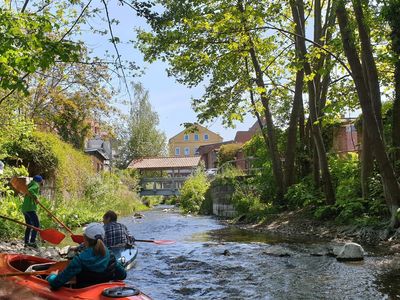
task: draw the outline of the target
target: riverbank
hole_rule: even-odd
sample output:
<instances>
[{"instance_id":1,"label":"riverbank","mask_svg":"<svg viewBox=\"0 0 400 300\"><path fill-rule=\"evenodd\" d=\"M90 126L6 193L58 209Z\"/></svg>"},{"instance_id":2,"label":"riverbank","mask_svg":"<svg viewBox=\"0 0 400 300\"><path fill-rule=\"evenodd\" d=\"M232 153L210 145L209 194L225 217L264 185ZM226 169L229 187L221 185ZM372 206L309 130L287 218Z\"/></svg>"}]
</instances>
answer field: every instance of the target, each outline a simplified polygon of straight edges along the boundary
<instances>
[{"instance_id":1,"label":"riverbank","mask_svg":"<svg viewBox=\"0 0 400 300\"><path fill-rule=\"evenodd\" d=\"M0 253L16 253L28 255L37 256L53 260L61 260L62 256L66 255L69 246L61 248L45 244L36 248L28 247L24 247L24 243L22 241L14 240L8 241L0 241Z\"/></svg>"},{"instance_id":2,"label":"riverbank","mask_svg":"<svg viewBox=\"0 0 400 300\"><path fill-rule=\"evenodd\" d=\"M232 221L226 219L226 223L240 228L260 233L278 234L283 236L297 238L307 238L317 240L331 241L340 243L351 242L356 242L368 246L378 247L383 249L385 255L400 254L400 237L396 235L390 238L386 238L387 233L385 229L378 229L370 227L362 227L354 225L340 225L336 224L332 221L319 221L312 217L308 211L304 209L294 211L284 212L275 215L271 215L264 221L257 223L246 223L239 220Z\"/></svg>"}]
</instances>

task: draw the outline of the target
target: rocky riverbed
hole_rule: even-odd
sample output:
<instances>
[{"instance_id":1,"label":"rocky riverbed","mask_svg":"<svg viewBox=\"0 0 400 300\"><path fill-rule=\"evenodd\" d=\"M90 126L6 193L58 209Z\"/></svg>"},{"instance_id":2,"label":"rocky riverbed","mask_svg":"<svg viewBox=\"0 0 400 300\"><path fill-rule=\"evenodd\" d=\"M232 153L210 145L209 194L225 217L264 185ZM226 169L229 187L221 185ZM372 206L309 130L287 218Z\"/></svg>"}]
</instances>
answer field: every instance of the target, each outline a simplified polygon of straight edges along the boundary
<instances>
[{"instance_id":1,"label":"rocky riverbed","mask_svg":"<svg viewBox=\"0 0 400 300\"><path fill-rule=\"evenodd\" d=\"M0 241L0 253L16 253L37 256L42 257L54 260L59 260L67 254L69 246L61 248L56 247L48 245L44 246L40 246L37 248L28 247L24 247L23 242L15 240L9 241Z\"/></svg>"},{"instance_id":2,"label":"rocky riverbed","mask_svg":"<svg viewBox=\"0 0 400 300\"><path fill-rule=\"evenodd\" d=\"M373 247L379 251L382 255L400 255L400 234L396 233L389 236L385 229L376 229L369 227L362 227L351 225L338 225L332 222L318 221L311 217L307 211L303 210L299 210L273 215L263 222L255 224L251 224L247 223L226 221L226 223L242 229L244 229L259 233L276 234L280 236L286 236L291 239L300 239L309 238L315 240L320 240L330 242L334 245L338 245L350 242L356 242L368 247Z\"/></svg>"}]
</instances>

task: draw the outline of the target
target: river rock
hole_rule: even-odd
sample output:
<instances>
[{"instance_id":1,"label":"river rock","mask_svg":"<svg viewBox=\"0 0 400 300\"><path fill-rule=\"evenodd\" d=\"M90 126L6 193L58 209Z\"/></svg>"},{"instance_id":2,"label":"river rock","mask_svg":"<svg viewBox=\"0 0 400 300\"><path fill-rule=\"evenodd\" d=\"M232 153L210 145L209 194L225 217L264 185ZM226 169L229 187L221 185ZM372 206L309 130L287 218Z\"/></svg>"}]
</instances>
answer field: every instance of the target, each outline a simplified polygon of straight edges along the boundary
<instances>
[{"instance_id":1,"label":"river rock","mask_svg":"<svg viewBox=\"0 0 400 300\"><path fill-rule=\"evenodd\" d=\"M274 246L262 253L265 255L277 257L288 257L292 256L292 252L289 250L283 247L278 246Z\"/></svg>"},{"instance_id":2,"label":"river rock","mask_svg":"<svg viewBox=\"0 0 400 300\"><path fill-rule=\"evenodd\" d=\"M66 246L58 250L60 256L66 256L68 254L70 247L71 246Z\"/></svg>"},{"instance_id":3,"label":"river rock","mask_svg":"<svg viewBox=\"0 0 400 300\"><path fill-rule=\"evenodd\" d=\"M134 218L140 219L144 217L144 215L140 213L135 213L134 216Z\"/></svg>"},{"instance_id":4,"label":"river rock","mask_svg":"<svg viewBox=\"0 0 400 300\"><path fill-rule=\"evenodd\" d=\"M337 258L338 261L356 261L363 260L364 258L364 250L360 244L354 243L350 242L352 243L346 243L340 250L336 258Z\"/></svg>"}]
</instances>

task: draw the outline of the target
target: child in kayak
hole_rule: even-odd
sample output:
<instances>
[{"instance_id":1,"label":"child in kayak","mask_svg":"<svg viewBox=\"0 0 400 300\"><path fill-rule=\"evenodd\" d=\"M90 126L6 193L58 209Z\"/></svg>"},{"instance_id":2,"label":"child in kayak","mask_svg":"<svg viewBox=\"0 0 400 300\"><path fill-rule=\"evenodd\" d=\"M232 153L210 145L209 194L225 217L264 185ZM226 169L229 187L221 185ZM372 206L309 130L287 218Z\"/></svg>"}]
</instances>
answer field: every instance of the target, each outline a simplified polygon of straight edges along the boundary
<instances>
[{"instance_id":1,"label":"child in kayak","mask_svg":"<svg viewBox=\"0 0 400 300\"><path fill-rule=\"evenodd\" d=\"M126 272L122 265L116 261L114 256L103 243L104 235L104 229L102 225L98 223L91 223L84 229L84 241L86 248L83 252L73 258L66 268L59 275L53 274L49 275L47 279L52 289L56 289L61 287L66 283L75 277L76 277L76 287L81 288L100 283L107 282L113 280L122 280L126 278Z\"/></svg>"}]
</instances>

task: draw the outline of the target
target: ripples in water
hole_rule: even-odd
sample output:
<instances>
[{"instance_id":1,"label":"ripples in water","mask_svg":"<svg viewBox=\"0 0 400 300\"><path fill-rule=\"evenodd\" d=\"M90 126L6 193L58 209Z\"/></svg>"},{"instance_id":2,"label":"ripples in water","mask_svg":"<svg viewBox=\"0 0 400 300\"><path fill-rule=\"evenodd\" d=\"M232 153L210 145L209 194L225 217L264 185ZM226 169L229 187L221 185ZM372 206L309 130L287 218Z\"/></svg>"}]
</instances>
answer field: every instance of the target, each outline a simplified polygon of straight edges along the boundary
<instances>
[{"instance_id":1,"label":"ripples in water","mask_svg":"<svg viewBox=\"0 0 400 300\"><path fill-rule=\"evenodd\" d=\"M328 247L324 241L304 241L260 234L260 235L225 227L212 218L206 217L188 217L173 213L165 213L159 210L144 213L145 217L140 222L126 218L125 223L137 238L174 239L178 241L175 245L159 246L148 244L140 244L137 267L128 274L128 279L156 300L219 299L368 299L396 299L396 291L400 283L399 273L383 275L385 269L380 265L384 258L379 257L367 257L364 262L352 263L339 263L334 258L324 255ZM392 285L387 284L392 278L397 278Z\"/></svg>"}]
</instances>

